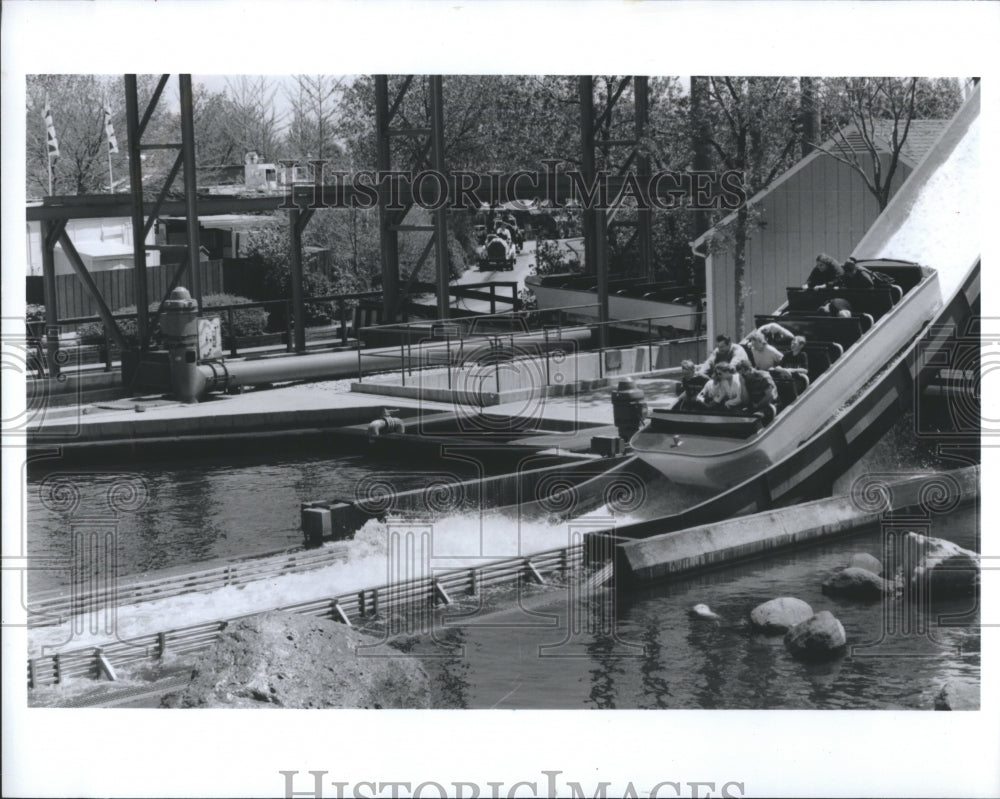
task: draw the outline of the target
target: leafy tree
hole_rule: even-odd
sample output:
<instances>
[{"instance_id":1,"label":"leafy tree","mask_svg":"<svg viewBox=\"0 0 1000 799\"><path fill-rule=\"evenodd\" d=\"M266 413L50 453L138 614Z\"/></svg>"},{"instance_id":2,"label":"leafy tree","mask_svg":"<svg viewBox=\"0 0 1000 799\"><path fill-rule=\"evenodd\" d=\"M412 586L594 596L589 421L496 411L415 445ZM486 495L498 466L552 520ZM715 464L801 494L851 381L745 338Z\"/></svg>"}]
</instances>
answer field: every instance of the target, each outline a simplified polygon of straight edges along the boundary
<instances>
[{"instance_id":1,"label":"leafy tree","mask_svg":"<svg viewBox=\"0 0 1000 799\"><path fill-rule=\"evenodd\" d=\"M95 193L108 190L108 155L103 106L106 100L111 104L120 152L112 155L112 167L117 174L127 176L127 162L122 145L124 128L124 94L120 77L91 75L27 75L26 143L27 193L29 197L38 197L49 193L47 141L43 110L48 96L60 154L53 162L53 193L58 195Z\"/></svg>"},{"instance_id":2,"label":"leafy tree","mask_svg":"<svg viewBox=\"0 0 1000 799\"><path fill-rule=\"evenodd\" d=\"M795 80L784 77L708 77L706 84L706 101L701 112L704 117L693 121L700 136L704 136L718 167L743 173L746 193L751 198L794 162L795 148L798 141L799 98ZM748 288L745 277L747 241L759 217L759 210L746 202L737 210L733 222L719 232L710 246L717 249L732 249L735 268L736 335L742 336Z\"/></svg>"}]
</instances>

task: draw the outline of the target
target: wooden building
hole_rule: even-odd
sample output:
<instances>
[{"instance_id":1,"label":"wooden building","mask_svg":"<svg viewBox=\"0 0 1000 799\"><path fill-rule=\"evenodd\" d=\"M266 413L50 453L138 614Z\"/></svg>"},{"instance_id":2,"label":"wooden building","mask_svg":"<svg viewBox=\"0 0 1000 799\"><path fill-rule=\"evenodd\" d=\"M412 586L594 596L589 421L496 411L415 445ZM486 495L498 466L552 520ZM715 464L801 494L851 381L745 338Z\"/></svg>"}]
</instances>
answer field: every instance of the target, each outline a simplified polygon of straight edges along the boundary
<instances>
[{"instance_id":1,"label":"wooden building","mask_svg":"<svg viewBox=\"0 0 1000 799\"><path fill-rule=\"evenodd\" d=\"M760 214L748 235L745 274L747 291L743 331L752 329L754 314L769 314L785 301L785 287L803 284L818 254L824 252L842 261L849 256L878 216L878 203L854 169L818 149L793 166L750 200ZM737 216L733 213L692 243L695 252L705 258L707 301L707 329L710 343L718 333L736 333L736 298L734 254L721 233ZM913 120L893 182L895 194L945 129L948 120ZM844 130L848 142L860 141L856 131ZM884 142L883 163L887 163L890 155L888 144ZM838 146L831 140L823 146L832 151ZM853 145L862 153L860 143Z\"/></svg>"}]
</instances>

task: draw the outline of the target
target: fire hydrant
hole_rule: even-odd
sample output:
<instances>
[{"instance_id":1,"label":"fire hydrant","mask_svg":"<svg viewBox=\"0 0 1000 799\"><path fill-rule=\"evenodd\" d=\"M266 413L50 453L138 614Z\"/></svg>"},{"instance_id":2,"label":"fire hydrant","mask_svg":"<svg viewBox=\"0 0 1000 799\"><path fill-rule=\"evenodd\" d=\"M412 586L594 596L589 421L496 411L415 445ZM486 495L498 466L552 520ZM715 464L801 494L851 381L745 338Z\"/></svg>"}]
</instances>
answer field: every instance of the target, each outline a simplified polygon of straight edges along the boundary
<instances>
[{"instance_id":1,"label":"fire hydrant","mask_svg":"<svg viewBox=\"0 0 1000 799\"><path fill-rule=\"evenodd\" d=\"M160 326L164 341L169 352L170 383L173 393L183 402L197 402L205 386L205 379L198 368L198 303L191 296L187 288L177 287L161 305Z\"/></svg>"},{"instance_id":2,"label":"fire hydrant","mask_svg":"<svg viewBox=\"0 0 1000 799\"><path fill-rule=\"evenodd\" d=\"M628 377L619 381L617 390L613 391L611 396L613 409L613 418L620 437L627 443L638 431L646 417L647 409L644 392L635 386L634 382Z\"/></svg>"}]
</instances>

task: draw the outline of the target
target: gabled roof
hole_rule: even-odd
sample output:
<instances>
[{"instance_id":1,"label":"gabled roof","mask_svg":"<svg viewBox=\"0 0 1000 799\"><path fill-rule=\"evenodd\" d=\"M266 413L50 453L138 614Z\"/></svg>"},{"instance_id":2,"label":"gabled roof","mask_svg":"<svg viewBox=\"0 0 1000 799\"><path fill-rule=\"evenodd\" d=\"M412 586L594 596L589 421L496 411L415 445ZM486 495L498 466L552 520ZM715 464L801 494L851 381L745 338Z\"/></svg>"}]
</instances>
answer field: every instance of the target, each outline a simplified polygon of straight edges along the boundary
<instances>
[{"instance_id":1,"label":"gabled roof","mask_svg":"<svg viewBox=\"0 0 1000 799\"><path fill-rule=\"evenodd\" d=\"M758 202L814 160L826 155L823 150L844 153L847 145L859 153L868 153L863 139L854 124L841 129L836 138L827 139L821 146L780 175L771 183L748 200L749 205ZM916 119L911 121L906 140L900 151L900 160L913 170L931 149L951 120L929 119ZM876 125L874 139L884 153L891 152L892 123L885 121ZM692 248L698 247L718 229L730 223L736 218L737 212L733 212L725 217L691 243Z\"/></svg>"},{"instance_id":2,"label":"gabled roof","mask_svg":"<svg viewBox=\"0 0 1000 799\"><path fill-rule=\"evenodd\" d=\"M916 119L911 121L906 140L900 151L900 157L910 168L915 168L934 144L950 121L942 119ZM892 123L887 120L878 120L874 127L874 139L885 153L891 152ZM867 152L867 148L855 125L851 125L843 129L842 134L846 141L856 152L863 153ZM823 145L826 149L843 151L844 142L839 140L835 143L831 140Z\"/></svg>"}]
</instances>

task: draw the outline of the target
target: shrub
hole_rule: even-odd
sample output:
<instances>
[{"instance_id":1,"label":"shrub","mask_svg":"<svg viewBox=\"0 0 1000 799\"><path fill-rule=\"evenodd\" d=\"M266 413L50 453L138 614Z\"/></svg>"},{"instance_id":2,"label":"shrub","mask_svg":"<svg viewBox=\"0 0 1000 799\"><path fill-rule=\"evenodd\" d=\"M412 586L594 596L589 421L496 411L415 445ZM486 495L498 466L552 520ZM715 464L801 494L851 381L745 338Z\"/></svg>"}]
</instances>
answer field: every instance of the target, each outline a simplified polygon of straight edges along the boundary
<instances>
[{"instance_id":1,"label":"shrub","mask_svg":"<svg viewBox=\"0 0 1000 799\"><path fill-rule=\"evenodd\" d=\"M536 246L536 260L533 272L538 275L546 275L582 271L581 265L577 259L570 260L571 255L561 247L559 242L539 239Z\"/></svg>"},{"instance_id":2,"label":"shrub","mask_svg":"<svg viewBox=\"0 0 1000 799\"><path fill-rule=\"evenodd\" d=\"M275 298L291 298L290 270L286 267L272 267L265 275L265 282L269 295ZM331 281L321 273L307 269L303 275L303 294L305 298L327 296L337 293ZM331 324L335 315L332 302L312 303L306 302L305 309L305 326L321 326ZM285 305L274 305L271 312L272 329L283 329L286 324Z\"/></svg>"},{"instance_id":3,"label":"shrub","mask_svg":"<svg viewBox=\"0 0 1000 799\"><path fill-rule=\"evenodd\" d=\"M219 312L222 324L222 331L224 336L248 337L260 335L266 331L269 317L269 312L259 306L237 309L233 309L231 313L233 331L229 331L229 324L230 312L226 311ZM203 306L206 311L222 306L247 304L253 301L245 297L223 293L207 295L203 297Z\"/></svg>"},{"instance_id":4,"label":"shrub","mask_svg":"<svg viewBox=\"0 0 1000 799\"><path fill-rule=\"evenodd\" d=\"M117 317L128 314L136 314L136 305L130 305L115 309L112 313L116 320L125 342L126 347L133 348L138 347L139 343L138 334L138 325L135 316L123 319ZM104 333L104 322L90 322L77 327L79 337L84 341L95 342L103 341ZM155 314L160 303L151 303L148 307L150 315Z\"/></svg>"}]
</instances>

